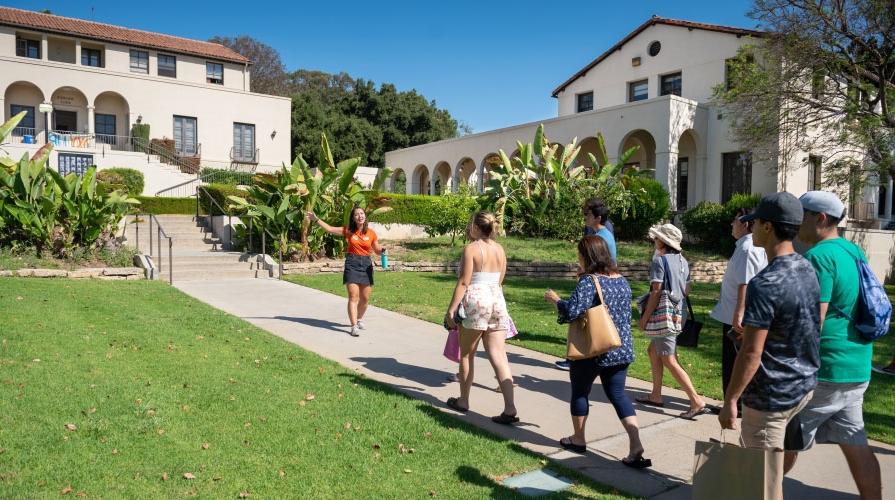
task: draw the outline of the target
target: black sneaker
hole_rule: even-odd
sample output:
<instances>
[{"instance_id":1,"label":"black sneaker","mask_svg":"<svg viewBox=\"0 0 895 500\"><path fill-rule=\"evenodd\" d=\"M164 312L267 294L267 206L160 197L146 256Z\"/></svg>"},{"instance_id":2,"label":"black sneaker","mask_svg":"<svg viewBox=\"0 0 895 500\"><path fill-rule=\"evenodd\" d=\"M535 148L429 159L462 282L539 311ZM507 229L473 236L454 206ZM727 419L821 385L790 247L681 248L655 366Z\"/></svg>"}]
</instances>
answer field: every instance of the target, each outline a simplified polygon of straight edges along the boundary
<instances>
[{"instance_id":1,"label":"black sneaker","mask_svg":"<svg viewBox=\"0 0 895 500\"><path fill-rule=\"evenodd\" d=\"M565 371L569 371L570 369L570 361L568 360L559 360L561 361L556 361L555 364L556 368Z\"/></svg>"}]
</instances>

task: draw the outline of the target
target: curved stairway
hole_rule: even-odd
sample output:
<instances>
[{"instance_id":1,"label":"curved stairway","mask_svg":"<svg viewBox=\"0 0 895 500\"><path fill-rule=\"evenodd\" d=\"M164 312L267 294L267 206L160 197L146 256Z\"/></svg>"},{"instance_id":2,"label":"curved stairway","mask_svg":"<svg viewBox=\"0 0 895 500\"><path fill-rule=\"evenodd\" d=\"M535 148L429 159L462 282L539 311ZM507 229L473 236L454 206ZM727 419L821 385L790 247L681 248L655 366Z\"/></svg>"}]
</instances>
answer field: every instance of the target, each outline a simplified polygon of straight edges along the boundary
<instances>
[{"instance_id":1,"label":"curved stairway","mask_svg":"<svg viewBox=\"0 0 895 500\"><path fill-rule=\"evenodd\" d=\"M173 271L173 282L213 279L269 278L272 274L258 263L258 254L253 254L225 251L220 239L213 236L205 226L192 215L157 215L157 219L168 236L172 237ZM139 250L145 254L149 255L149 217L142 217L142 222L132 223L132 217L128 217L128 223L124 234L125 244L137 248L137 226L139 226ZM168 239L162 237L160 257L156 236L155 223L153 223L152 235L153 241L152 257L158 270L158 278L167 282L169 275Z\"/></svg>"}]
</instances>

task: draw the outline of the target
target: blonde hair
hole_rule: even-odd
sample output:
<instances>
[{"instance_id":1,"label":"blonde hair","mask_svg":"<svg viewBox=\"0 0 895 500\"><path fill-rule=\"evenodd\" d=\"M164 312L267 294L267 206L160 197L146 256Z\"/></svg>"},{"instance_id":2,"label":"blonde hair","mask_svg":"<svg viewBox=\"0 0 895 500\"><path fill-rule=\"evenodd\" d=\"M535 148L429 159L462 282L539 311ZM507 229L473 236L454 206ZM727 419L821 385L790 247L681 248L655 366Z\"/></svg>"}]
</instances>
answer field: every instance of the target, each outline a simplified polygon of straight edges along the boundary
<instances>
[{"instance_id":1,"label":"blonde hair","mask_svg":"<svg viewBox=\"0 0 895 500\"><path fill-rule=\"evenodd\" d=\"M469 226L470 230L473 227L477 228L481 234L482 238L489 239L497 235L498 229L498 221L496 216L492 212L481 210L483 211L476 212L470 217Z\"/></svg>"}]
</instances>

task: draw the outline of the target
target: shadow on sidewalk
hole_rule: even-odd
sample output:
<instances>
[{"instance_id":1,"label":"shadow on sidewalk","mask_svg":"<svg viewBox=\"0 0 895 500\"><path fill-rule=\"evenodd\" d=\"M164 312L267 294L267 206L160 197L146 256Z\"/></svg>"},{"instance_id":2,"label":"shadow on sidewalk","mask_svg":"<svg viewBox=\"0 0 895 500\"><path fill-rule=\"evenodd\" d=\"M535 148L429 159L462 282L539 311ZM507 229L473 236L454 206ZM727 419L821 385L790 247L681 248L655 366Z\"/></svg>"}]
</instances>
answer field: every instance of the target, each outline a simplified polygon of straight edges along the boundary
<instances>
[{"instance_id":1,"label":"shadow on sidewalk","mask_svg":"<svg viewBox=\"0 0 895 500\"><path fill-rule=\"evenodd\" d=\"M348 334L350 330L348 325L315 318L292 317L284 316L274 316L272 317L244 317L245 320L260 319L273 319L293 322L316 328L331 330L331 331Z\"/></svg>"}]
</instances>

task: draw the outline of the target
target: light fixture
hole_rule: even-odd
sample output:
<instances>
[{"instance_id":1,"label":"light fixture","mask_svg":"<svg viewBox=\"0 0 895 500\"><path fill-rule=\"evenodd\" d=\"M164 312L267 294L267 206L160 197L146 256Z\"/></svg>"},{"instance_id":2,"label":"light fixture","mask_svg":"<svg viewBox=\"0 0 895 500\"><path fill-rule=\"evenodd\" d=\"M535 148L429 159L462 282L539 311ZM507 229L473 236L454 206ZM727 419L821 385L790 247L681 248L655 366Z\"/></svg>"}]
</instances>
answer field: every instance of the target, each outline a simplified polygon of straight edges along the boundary
<instances>
[{"instance_id":1,"label":"light fixture","mask_svg":"<svg viewBox=\"0 0 895 500\"><path fill-rule=\"evenodd\" d=\"M142 115L138 115L137 120L136 118L136 123L139 124L142 122Z\"/></svg>"},{"instance_id":2,"label":"light fixture","mask_svg":"<svg viewBox=\"0 0 895 500\"><path fill-rule=\"evenodd\" d=\"M276 137L277 133L277 131L275 130L273 130L270 136L272 140L273 139Z\"/></svg>"}]
</instances>

